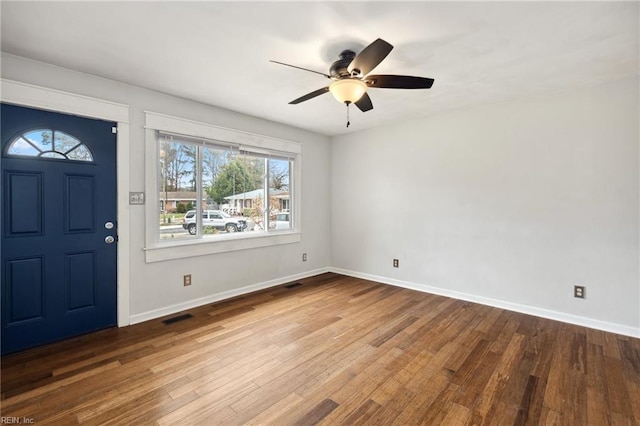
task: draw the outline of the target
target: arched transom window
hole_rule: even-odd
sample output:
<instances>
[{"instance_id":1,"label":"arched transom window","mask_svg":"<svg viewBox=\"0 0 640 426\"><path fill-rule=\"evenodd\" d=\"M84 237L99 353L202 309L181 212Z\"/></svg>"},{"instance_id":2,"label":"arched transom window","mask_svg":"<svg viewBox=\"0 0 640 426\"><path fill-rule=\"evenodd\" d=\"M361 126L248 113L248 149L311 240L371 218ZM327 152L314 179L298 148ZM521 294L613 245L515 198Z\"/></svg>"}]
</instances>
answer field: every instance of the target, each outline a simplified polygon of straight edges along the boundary
<instances>
[{"instance_id":1,"label":"arched transom window","mask_svg":"<svg viewBox=\"0 0 640 426\"><path fill-rule=\"evenodd\" d=\"M9 145L7 151L8 156L50 158L77 161L92 162L93 158L92 154L88 147L75 137L61 131L46 129L39 129L26 132L14 139Z\"/></svg>"}]
</instances>

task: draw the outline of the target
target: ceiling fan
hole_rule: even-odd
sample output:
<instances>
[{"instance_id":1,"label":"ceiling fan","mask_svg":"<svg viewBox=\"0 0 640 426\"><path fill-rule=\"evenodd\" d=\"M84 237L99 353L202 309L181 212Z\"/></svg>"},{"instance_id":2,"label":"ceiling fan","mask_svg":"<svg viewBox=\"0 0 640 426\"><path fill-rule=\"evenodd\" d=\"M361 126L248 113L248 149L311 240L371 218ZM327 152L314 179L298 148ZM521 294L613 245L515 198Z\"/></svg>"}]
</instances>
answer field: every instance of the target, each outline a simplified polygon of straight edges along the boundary
<instances>
[{"instance_id":1,"label":"ceiling fan","mask_svg":"<svg viewBox=\"0 0 640 426\"><path fill-rule=\"evenodd\" d=\"M330 91L338 101L348 106L353 102L363 113L374 108L367 91L370 88L411 89L429 89L433 84L435 79L402 75L369 74L375 67L381 63L392 50L394 46L379 38L366 47L358 54L350 50L345 50L340 53L338 60L332 63L328 74L272 60L271 62L319 74L334 81L329 86L316 90L289 102L289 104L297 104L309 100ZM349 125L347 108L347 128Z\"/></svg>"}]
</instances>

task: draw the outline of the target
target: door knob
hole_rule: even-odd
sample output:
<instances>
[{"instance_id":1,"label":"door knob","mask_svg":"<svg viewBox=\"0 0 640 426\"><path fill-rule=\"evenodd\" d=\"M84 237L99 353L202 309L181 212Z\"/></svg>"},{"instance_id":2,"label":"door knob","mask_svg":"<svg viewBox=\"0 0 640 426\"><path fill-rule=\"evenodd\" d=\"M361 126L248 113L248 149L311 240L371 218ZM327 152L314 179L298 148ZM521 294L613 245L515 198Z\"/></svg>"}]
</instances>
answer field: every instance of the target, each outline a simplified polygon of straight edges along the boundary
<instances>
[{"instance_id":1,"label":"door knob","mask_svg":"<svg viewBox=\"0 0 640 426\"><path fill-rule=\"evenodd\" d=\"M106 237L105 238L105 243L110 244L112 244L115 240L116 239L112 236L110 235Z\"/></svg>"}]
</instances>

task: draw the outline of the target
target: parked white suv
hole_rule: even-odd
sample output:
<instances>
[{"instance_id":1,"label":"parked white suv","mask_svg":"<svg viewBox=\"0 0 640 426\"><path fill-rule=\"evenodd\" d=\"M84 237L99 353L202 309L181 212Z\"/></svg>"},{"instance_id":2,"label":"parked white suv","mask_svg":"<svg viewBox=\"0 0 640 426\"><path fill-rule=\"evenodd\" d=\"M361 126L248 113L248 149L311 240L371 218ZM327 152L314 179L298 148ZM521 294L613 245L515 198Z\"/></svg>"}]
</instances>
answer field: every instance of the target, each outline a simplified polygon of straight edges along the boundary
<instances>
[{"instance_id":1,"label":"parked white suv","mask_svg":"<svg viewBox=\"0 0 640 426\"><path fill-rule=\"evenodd\" d=\"M289 229L291 228L290 221L290 214L287 212L283 213L280 213L276 215L275 222L275 228L276 230L281 229Z\"/></svg>"},{"instance_id":2,"label":"parked white suv","mask_svg":"<svg viewBox=\"0 0 640 426\"><path fill-rule=\"evenodd\" d=\"M217 210L204 210L202 219L204 228L208 227L229 232L241 232L247 227L247 223L245 219L233 217L223 211ZM196 216L196 210L190 210L185 215L183 219L182 227L187 230L191 235L195 235L197 231Z\"/></svg>"}]
</instances>

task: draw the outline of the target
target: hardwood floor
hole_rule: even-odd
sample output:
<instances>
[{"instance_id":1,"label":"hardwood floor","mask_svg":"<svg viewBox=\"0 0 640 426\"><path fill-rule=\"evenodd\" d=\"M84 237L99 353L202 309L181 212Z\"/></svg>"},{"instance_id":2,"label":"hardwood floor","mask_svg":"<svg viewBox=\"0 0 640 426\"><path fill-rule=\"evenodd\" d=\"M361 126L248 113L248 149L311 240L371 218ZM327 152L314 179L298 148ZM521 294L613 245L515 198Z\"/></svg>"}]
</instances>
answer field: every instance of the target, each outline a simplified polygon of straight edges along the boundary
<instances>
[{"instance_id":1,"label":"hardwood floor","mask_svg":"<svg viewBox=\"0 0 640 426\"><path fill-rule=\"evenodd\" d=\"M532 424L595 425L640 424L640 340L335 274L326 274L301 281L301 286L275 288L188 311L193 317L167 324L160 319L121 329L112 329L2 358L2 415L30 419L36 425L107 424L211 425L258 424L288 425L335 424L461 425L466 424Z\"/></svg>"}]
</instances>

